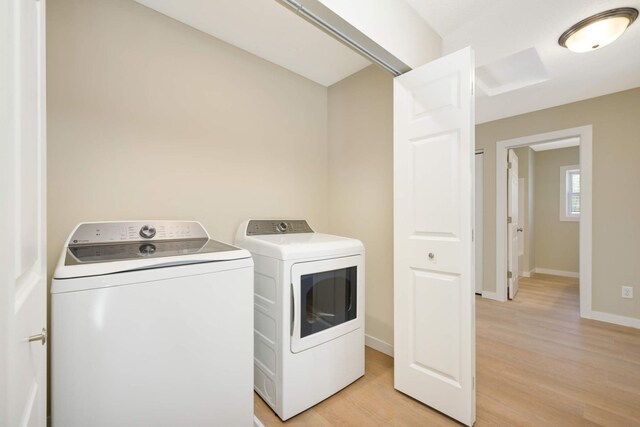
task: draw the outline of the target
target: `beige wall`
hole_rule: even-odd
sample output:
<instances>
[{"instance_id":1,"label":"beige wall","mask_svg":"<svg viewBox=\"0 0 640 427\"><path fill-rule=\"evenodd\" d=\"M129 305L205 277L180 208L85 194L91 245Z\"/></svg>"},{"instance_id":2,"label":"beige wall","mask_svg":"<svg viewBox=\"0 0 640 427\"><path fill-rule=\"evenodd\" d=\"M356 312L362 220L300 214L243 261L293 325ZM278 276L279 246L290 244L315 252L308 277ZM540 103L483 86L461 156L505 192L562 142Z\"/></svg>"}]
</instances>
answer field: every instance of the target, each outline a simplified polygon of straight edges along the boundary
<instances>
[{"instance_id":1,"label":"beige wall","mask_svg":"<svg viewBox=\"0 0 640 427\"><path fill-rule=\"evenodd\" d=\"M640 113L640 88L476 126L476 147L485 149L484 206L484 274L485 290L495 291L495 145L497 141L585 125L593 124L594 181L593 188L594 241L593 260L593 310L640 318L640 305L637 300L620 300L621 284L633 285L639 294L640 264L633 260L640 257L640 227L634 227L634 213L640 212L640 196L627 197L616 185L618 179L640 185L640 170L633 168L633 159L640 158L640 122L633 118ZM330 201L330 232L354 236L363 240L367 249L367 333L387 343L393 344L393 324L392 159L392 85L390 76L374 68L368 68L329 88ZM529 214L527 221L532 235L529 241L529 266L536 266L534 207L536 156L532 151L527 166L529 179L533 185L528 186Z\"/></svg>"},{"instance_id":2,"label":"beige wall","mask_svg":"<svg viewBox=\"0 0 640 427\"><path fill-rule=\"evenodd\" d=\"M634 286L635 294L640 294L640 239L640 229L637 225L637 217L640 210L640 200L637 189L640 184L640 169L637 164L640 154L640 88L626 91L487 123L476 127L476 147L485 149L485 171L484 192L485 196L484 245L484 276L485 290L495 291L495 151L496 141L587 125L593 125L593 251L592 282L593 310L640 319L640 298L625 300L620 298L622 285Z\"/></svg>"},{"instance_id":3,"label":"beige wall","mask_svg":"<svg viewBox=\"0 0 640 427\"><path fill-rule=\"evenodd\" d=\"M392 78L372 66L328 89L127 0L57 0L48 4L48 151L49 265L52 270L66 235L78 221L131 218L192 218L201 220L215 238L231 242L236 227L245 217L306 217L316 229L361 238L367 249L367 333L385 342L393 343L392 146ZM635 226L640 200L630 189L640 184L640 170L635 166L640 155L640 88L489 123L477 127L476 144L485 150L484 281L486 290L495 290L495 141L589 124L594 124L594 208L593 297L595 310L640 318L640 299L620 300L620 284L632 285L640 295L640 227Z\"/></svg>"},{"instance_id":4,"label":"beige wall","mask_svg":"<svg viewBox=\"0 0 640 427\"><path fill-rule=\"evenodd\" d=\"M535 235L535 248L536 268L556 270L567 272L579 272L579 221L560 221L560 167L579 164L579 147L573 147L569 148L559 149L536 152L535 181L535 222L537 231Z\"/></svg>"},{"instance_id":5,"label":"beige wall","mask_svg":"<svg viewBox=\"0 0 640 427\"><path fill-rule=\"evenodd\" d=\"M129 219L196 219L202 221L213 237L231 243L242 219L249 217L279 217L306 218L317 230L328 231L328 209L327 92L326 88L155 12L130 0L54 0L47 5L48 131L48 200L49 266L52 271L64 241L74 225L81 221Z\"/></svg>"},{"instance_id":6,"label":"beige wall","mask_svg":"<svg viewBox=\"0 0 640 427\"><path fill-rule=\"evenodd\" d=\"M376 67L371 66L330 87L328 99L329 121L329 155L330 199L329 226L332 233L354 237L363 240L366 250L366 333L388 344L393 344L393 171L392 126L393 122L392 93L392 76Z\"/></svg>"},{"instance_id":7,"label":"beige wall","mask_svg":"<svg viewBox=\"0 0 640 427\"><path fill-rule=\"evenodd\" d=\"M48 214L48 266L51 275L63 244L75 224L82 221L136 219L200 219L214 238L232 243L237 226L246 217L277 217L306 218L317 230L328 231L328 207L327 89L304 78L128 0L57 0L47 3Z\"/></svg>"}]
</instances>

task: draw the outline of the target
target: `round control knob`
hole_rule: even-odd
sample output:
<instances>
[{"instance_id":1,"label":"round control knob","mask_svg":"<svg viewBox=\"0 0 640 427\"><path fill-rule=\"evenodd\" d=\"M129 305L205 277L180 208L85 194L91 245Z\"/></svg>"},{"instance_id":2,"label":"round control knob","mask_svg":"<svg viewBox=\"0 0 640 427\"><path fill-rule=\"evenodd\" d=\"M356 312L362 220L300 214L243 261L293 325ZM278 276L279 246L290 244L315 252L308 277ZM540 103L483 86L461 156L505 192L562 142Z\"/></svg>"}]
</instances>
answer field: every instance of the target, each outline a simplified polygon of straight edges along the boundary
<instances>
[{"instance_id":1,"label":"round control knob","mask_svg":"<svg viewBox=\"0 0 640 427\"><path fill-rule=\"evenodd\" d=\"M288 228L288 224L285 222L281 222L277 224L276 227L279 232L286 232Z\"/></svg>"},{"instance_id":2,"label":"round control knob","mask_svg":"<svg viewBox=\"0 0 640 427\"><path fill-rule=\"evenodd\" d=\"M154 226L150 225L145 225L141 228L139 233L141 237L149 239L154 237L156 234L156 230Z\"/></svg>"}]
</instances>

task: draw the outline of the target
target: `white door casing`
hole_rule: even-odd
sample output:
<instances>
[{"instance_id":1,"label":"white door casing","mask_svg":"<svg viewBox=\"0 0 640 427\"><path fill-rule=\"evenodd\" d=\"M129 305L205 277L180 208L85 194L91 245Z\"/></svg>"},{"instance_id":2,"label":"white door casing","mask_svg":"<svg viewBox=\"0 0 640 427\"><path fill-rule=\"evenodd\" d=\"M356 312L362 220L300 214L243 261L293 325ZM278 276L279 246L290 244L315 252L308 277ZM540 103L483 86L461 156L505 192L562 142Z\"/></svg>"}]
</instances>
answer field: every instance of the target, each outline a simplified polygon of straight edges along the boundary
<instances>
[{"instance_id":1,"label":"white door casing","mask_svg":"<svg viewBox=\"0 0 640 427\"><path fill-rule=\"evenodd\" d=\"M394 82L394 372L395 388L467 425L473 425L475 418L475 328L474 249L472 239L473 216L474 136L474 62L472 48L466 48L436 60L396 78Z\"/></svg>"},{"instance_id":2,"label":"white door casing","mask_svg":"<svg viewBox=\"0 0 640 427\"><path fill-rule=\"evenodd\" d=\"M46 426L46 358L47 346L40 340L29 341L29 337L39 335L46 326L46 208L45 203L46 179L44 75L45 71L44 38L45 0L10 0L1 4L0 16L2 31L0 35L0 50L3 60L0 70L0 91L3 95L0 108L0 210L2 214L0 221L0 353L0 425L15 426Z\"/></svg>"},{"instance_id":3,"label":"white door casing","mask_svg":"<svg viewBox=\"0 0 640 427\"><path fill-rule=\"evenodd\" d=\"M507 207L508 211L507 215L508 253L508 298L513 299L517 293L518 289L518 275L519 271L518 262L519 254L518 223L519 219L518 210L519 205L518 192L519 183L518 176L518 158L513 149L508 150L507 197Z\"/></svg>"},{"instance_id":4,"label":"white door casing","mask_svg":"<svg viewBox=\"0 0 640 427\"><path fill-rule=\"evenodd\" d=\"M580 246L580 317L589 318L616 323L627 326L634 326L633 319L599 312L592 309L592 247L593 233L592 210L593 140L593 128L591 124L583 126L524 136L496 142L495 161L495 190L496 198L495 202L496 282L496 295L491 297L499 301L505 301L507 297L508 282L507 277L507 229L504 225L506 221L507 211L507 187L505 183L507 179L507 149L533 145L541 142L558 140L576 137L580 139L581 197Z\"/></svg>"},{"instance_id":5,"label":"white door casing","mask_svg":"<svg viewBox=\"0 0 640 427\"><path fill-rule=\"evenodd\" d=\"M482 294L483 290L483 239L483 204L484 200L483 196L484 170L484 152L479 152L475 154L475 180L474 184L475 190L475 226L474 230L475 262L475 290L476 294Z\"/></svg>"}]
</instances>

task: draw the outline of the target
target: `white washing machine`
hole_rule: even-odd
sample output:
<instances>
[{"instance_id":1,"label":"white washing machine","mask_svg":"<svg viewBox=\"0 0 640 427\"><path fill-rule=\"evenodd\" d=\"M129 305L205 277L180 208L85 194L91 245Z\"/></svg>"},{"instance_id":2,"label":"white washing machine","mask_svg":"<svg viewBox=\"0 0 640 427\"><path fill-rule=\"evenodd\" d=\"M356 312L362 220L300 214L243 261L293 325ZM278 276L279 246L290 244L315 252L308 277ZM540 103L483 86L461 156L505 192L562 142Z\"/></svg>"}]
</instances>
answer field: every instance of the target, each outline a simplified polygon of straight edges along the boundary
<instances>
[{"instance_id":1,"label":"white washing machine","mask_svg":"<svg viewBox=\"0 0 640 427\"><path fill-rule=\"evenodd\" d=\"M126 222L81 223L72 232L63 250L53 278L51 290L52 317L51 352L52 423L54 427L181 426L253 426L253 263L249 252L211 239L203 227L197 222L155 221Z\"/></svg>"},{"instance_id":2,"label":"white washing machine","mask_svg":"<svg viewBox=\"0 0 640 427\"><path fill-rule=\"evenodd\" d=\"M313 232L305 220L248 220L241 225L236 237L236 244L251 251L255 265L254 296L254 385L257 392L282 420L286 420L327 398L364 375L364 247L358 240Z\"/></svg>"}]
</instances>

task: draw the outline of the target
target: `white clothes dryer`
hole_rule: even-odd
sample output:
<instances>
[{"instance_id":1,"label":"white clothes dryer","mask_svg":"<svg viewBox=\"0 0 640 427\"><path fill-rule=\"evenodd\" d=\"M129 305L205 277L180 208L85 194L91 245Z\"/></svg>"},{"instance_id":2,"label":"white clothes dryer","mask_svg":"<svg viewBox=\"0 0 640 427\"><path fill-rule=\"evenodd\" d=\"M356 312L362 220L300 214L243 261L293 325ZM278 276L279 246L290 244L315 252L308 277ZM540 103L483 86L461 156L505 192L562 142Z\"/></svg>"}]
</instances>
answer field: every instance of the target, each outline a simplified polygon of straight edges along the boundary
<instances>
[{"instance_id":1,"label":"white clothes dryer","mask_svg":"<svg viewBox=\"0 0 640 427\"><path fill-rule=\"evenodd\" d=\"M201 224L194 222L160 221L80 223L67 240L54 274L51 290L52 318L52 423L54 427L181 426L253 426L252 352L253 342L253 263L249 252L211 239Z\"/></svg>"},{"instance_id":2,"label":"white clothes dryer","mask_svg":"<svg viewBox=\"0 0 640 427\"><path fill-rule=\"evenodd\" d=\"M314 232L304 220L249 220L240 225L235 244L249 250L253 256L255 267L254 292L254 386L256 391L281 419L286 420L327 398L364 375L364 247L358 240Z\"/></svg>"}]
</instances>

